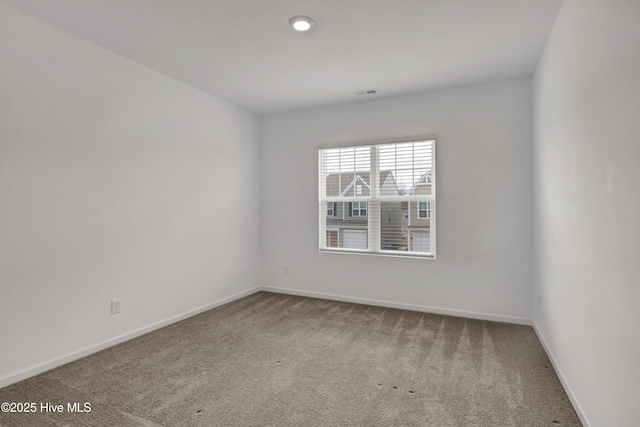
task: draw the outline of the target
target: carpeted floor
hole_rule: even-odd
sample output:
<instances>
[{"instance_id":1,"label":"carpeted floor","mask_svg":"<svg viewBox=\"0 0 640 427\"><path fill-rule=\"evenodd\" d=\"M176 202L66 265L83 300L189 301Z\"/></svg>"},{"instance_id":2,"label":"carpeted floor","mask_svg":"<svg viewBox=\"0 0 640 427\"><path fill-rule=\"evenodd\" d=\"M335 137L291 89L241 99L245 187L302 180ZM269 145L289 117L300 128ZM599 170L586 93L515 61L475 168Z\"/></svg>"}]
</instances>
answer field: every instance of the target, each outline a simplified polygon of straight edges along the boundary
<instances>
[{"instance_id":1,"label":"carpeted floor","mask_svg":"<svg viewBox=\"0 0 640 427\"><path fill-rule=\"evenodd\" d=\"M0 402L37 402L37 413L0 413L1 426L191 426L581 426L532 327L514 325L260 292L0 390ZM64 405L64 413L48 413L40 411L41 401ZM91 412L68 413L68 403L91 404Z\"/></svg>"}]
</instances>

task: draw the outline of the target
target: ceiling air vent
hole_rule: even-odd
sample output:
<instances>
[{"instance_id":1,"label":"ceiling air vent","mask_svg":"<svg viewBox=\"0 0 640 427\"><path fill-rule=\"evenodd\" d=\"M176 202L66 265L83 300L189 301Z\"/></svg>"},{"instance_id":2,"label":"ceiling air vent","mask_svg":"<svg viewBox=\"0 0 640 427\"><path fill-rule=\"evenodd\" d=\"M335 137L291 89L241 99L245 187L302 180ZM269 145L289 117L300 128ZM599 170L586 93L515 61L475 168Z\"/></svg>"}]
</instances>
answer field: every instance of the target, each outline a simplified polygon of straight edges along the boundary
<instances>
[{"instance_id":1,"label":"ceiling air vent","mask_svg":"<svg viewBox=\"0 0 640 427\"><path fill-rule=\"evenodd\" d=\"M368 89L366 90L362 90L353 92L354 94L358 96L369 95L377 94L377 90L375 89Z\"/></svg>"}]
</instances>

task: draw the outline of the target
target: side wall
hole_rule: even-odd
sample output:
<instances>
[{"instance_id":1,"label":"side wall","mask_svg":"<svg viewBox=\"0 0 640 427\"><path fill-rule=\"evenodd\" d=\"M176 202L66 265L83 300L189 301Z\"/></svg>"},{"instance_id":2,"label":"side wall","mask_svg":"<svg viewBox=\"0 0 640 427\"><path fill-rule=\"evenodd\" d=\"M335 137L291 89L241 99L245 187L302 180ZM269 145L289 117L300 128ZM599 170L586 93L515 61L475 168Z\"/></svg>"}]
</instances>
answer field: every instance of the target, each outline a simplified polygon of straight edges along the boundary
<instances>
[{"instance_id":1,"label":"side wall","mask_svg":"<svg viewBox=\"0 0 640 427\"><path fill-rule=\"evenodd\" d=\"M584 421L593 426L637 426L640 419L640 308L640 48L640 3L636 0L566 0L560 13L534 78L534 323Z\"/></svg>"},{"instance_id":2,"label":"side wall","mask_svg":"<svg viewBox=\"0 0 640 427\"><path fill-rule=\"evenodd\" d=\"M263 120L262 204L263 208L263 284L270 288L283 288L293 292L381 302L438 312L494 318L525 323L531 316L531 83L529 78L498 83L270 116ZM326 144L393 140L434 134L437 138L437 260L432 260L324 253L318 252L318 170L317 147Z\"/></svg>"},{"instance_id":3,"label":"side wall","mask_svg":"<svg viewBox=\"0 0 640 427\"><path fill-rule=\"evenodd\" d=\"M259 155L260 119L243 110L0 5L0 222L0 386L120 338L259 286ZM121 299L121 314L110 315L110 300Z\"/></svg>"}]
</instances>

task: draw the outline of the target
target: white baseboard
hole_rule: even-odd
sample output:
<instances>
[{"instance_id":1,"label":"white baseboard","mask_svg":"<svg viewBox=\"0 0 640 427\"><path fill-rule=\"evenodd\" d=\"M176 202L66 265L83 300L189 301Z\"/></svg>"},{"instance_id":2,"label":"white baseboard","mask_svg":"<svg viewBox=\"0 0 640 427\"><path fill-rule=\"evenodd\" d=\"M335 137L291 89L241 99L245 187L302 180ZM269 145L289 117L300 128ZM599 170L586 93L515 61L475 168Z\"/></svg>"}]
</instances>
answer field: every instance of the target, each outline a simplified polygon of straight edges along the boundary
<instances>
[{"instance_id":1,"label":"white baseboard","mask_svg":"<svg viewBox=\"0 0 640 427\"><path fill-rule=\"evenodd\" d=\"M0 388L4 387L63 365L89 355L185 319L260 291L354 303L452 316L532 326L551 362L560 381L580 420L585 427L589 427L590 425L582 409L577 401L544 337L534 322L525 318L435 307L339 295L268 286L261 286L252 288L178 315L91 346L8 376L0 379Z\"/></svg>"},{"instance_id":2,"label":"white baseboard","mask_svg":"<svg viewBox=\"0 0 640 427\"><path fill-rule=\"evenodd\" d=\"M436 314L476 319L531 326L533 324L530 319L509 316L443 308L421 305L410 304L378 300L363 298L307 291L302 291L294 289L266 286L262 286L261 291L270 292L331 300L345 302L392 308Z\"/></svg>"},{"instance_id":3,"label":"white baseboard","mask_svg":"<svg viewBox=\"0 0 640 427\"><path fill-rule=\"evenodd\" d=\"M537 326L535 322L532 322L532 326L548 357L555 371L558 378L574 408L575 411L584 427L590 427L590 423L588 421L584 412L576 399L574 394L557 362L546 341L543 335Z\"/></svg>"},{"instance_id":4,"label":"white baseboard","mask_svg":"<svg viewBox=\"0 0 640 427\"><path fill-rule=\"evenodd\" d=\"M25 379L42 373L89 355L132 339L161 328L209 310L231 302L260 291L262 287L256 287L216 301L206 305L155 323L147 326L102 342L97 344L66 355L62 357L43 363L0 379L0 388L7 386Z\"/></svg>"}]
</instances>

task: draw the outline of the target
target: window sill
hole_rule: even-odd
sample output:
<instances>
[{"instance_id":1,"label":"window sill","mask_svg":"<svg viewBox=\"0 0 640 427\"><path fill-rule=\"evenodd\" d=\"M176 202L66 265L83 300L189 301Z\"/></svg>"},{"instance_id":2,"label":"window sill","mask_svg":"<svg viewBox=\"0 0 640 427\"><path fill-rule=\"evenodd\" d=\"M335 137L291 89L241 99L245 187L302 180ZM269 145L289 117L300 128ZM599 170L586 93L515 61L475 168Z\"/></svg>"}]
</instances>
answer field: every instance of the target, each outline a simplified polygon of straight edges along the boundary
<instances>
[{"instance_id":1,"label":"window sill","mask_svg":"<svg viewBox=\"0 0 640 427\"><path fill-rule=\"evenodd\" d=\"M371 252L366 250L348 249L344 249L336 248L334 249L319 249L320 253L340 254L342 255L347 254L354 255L377 256L396 258L426 259L431 260L435 260L436 258L435 254L419 255L417 253L413 253L400 251L389 251Z\"/></svg>"}]
</instances>

